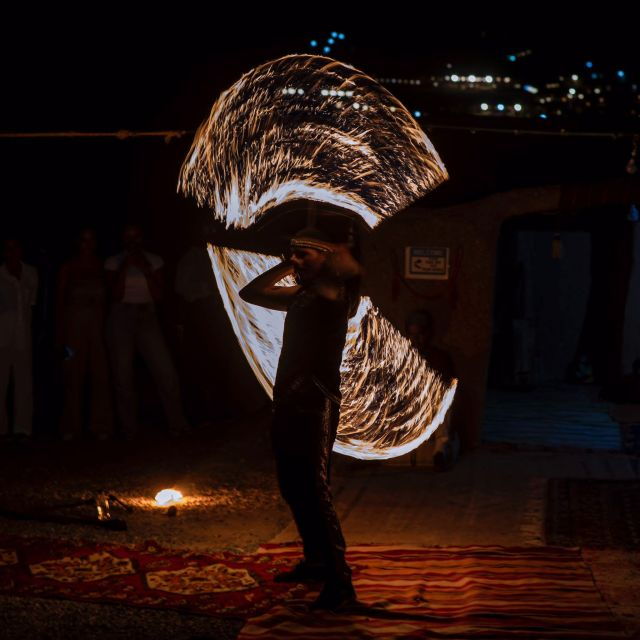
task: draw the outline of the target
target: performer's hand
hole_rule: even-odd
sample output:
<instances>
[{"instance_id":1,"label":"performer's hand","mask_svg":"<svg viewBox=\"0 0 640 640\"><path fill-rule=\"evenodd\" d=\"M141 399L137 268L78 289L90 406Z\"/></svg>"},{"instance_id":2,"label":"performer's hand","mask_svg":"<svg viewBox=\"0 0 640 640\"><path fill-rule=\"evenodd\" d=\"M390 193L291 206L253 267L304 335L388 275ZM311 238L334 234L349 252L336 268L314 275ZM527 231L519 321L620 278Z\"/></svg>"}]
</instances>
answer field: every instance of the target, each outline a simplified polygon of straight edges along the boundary
<instances>
[{"instance_id":1,"label":"performer's hand","mask_svg":"<svg viewBox=\"0 0 640 640\"><path fill-rule=\"evenodd\" d=\"M293 273L295 269L293 264L289 258L285 258L280 264L280 265L285 271L289 273Z\"/></svg>"}]
</instances>

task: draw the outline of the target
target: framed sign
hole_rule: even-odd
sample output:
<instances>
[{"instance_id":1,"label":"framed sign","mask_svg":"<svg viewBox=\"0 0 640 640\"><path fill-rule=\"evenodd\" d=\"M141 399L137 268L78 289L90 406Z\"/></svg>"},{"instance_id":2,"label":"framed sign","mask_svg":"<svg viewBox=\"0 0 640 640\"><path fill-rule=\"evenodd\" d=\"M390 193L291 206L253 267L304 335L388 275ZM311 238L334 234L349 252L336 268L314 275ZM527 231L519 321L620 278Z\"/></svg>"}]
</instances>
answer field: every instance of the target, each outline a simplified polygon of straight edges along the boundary
<instances>
[{"instance_id":1,"label":"framed sign","mask_svg":"<svg viewBox=\"0 0 640 640\"><path fill-rule=\"evenodd\" d=\"M445 280L449 278L449 247L405 247L405 278L412 279L426 279Z\"/></svg>"}]
</instances>

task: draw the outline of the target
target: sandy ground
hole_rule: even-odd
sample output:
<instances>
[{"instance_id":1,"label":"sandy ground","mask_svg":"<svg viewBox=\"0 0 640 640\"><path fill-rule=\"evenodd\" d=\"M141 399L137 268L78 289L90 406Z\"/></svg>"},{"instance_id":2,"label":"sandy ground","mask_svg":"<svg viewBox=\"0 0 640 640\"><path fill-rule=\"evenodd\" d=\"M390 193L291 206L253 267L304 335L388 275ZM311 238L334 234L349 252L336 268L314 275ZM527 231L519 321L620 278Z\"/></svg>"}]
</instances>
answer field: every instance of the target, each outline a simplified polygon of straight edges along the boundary
<instances>
[{"instance_id":1,"label":"sandy ground","mask_svg":"<svg viewBox=\"0 0 640 640\"><path fill-rule=\"evenodd\" d=\"M0 532L71 539L134 543L152 539L167 547L255 551L263 542L293 540L296 536L286 506L278 496L267 435L270 413L266 410L245 420L216 424L210 431L175 441L149 432L133 443L65 443L39 442L29 447L3 446L0 457L3 480L0 489L0 506L15 509L65 502L87 496L93 490L106 489L136 507L132 515L114 511L114 515L127 518L128 532L115 532L85 526L13 521L0 518ZM464 455L451 473L435 473L429 468L355 461L341 456L334 457L333 489L348 545L365 542L431 545L500 544L543 544L544 484L549 476L638 478L638 459L615 453L510 449L489 445ZM170 612L39 599L0 597L0 620L5 638L235 638L240 623ZM595 579L609 605L631 633L640 628L640 552L608 551L587 554ZM187 498L174 519L151 501L157 490L171 486L181 489Z\"/></svg>"}]
</instances>

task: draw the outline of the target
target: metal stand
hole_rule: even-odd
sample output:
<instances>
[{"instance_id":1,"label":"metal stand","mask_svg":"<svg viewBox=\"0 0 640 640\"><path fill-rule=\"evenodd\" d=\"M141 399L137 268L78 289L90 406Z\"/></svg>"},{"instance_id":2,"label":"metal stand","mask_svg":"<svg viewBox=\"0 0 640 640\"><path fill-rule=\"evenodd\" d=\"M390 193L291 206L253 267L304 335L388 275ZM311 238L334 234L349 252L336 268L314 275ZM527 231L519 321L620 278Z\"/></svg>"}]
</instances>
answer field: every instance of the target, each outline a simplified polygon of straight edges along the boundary
<instances>
[{"instance_id":1,"label":"metal stand","mask_svg":"<svg viewBox=\"0 0 640 640\"><path fill-rule=\"evenodd\" d=\"M100 527L105 529L122 531L128 529L125 519L111 518L111 506L118 506L128 513L133 512L133 507L114 495L103 491L97 491L89 498L43 507L34 511L13 511L0 508L0 516L8 519L58 523L63 524L80 524ZM63 509L71 509L83 506L92 506L96 509L96 517L73 516L51 513Z\"/></svg>"}]
</instances>

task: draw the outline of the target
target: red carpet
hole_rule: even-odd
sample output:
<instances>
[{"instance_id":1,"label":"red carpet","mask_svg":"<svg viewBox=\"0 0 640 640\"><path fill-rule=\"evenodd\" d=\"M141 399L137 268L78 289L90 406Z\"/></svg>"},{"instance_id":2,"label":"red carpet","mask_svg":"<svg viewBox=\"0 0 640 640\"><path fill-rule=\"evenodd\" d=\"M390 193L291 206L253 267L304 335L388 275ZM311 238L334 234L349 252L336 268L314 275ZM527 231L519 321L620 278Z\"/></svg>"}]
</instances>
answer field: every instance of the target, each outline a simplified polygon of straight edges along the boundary
<instances>
[{"instance_id":1,"label":"red carpet","mask_svg":"<svg viewBox=\"0 0 640 640\"><path fill-rule=\"evenodd\" d=\"M205 553L186 550L164 549L151 542L136 546L91 543L85 544L53 540L0 536L0 593L15 596L54 598L89 602L114 603L131 606L182 610L191 613L243 619L267 610L277 601L303 595L304 591L296 586L275 584L272 580L273 572L280 570L287 559L264 554L243 555L226 552Z\"/></svg>"},{"instance_id":2,"label":"red carpet","mask_svg":"<svg viewBox=\"0 0 640 640\"><path fill-rule=\"evenodd\" d=\"M350 614L308 613L305 606L317 595L302 585L273 584L272 574L300 558L299 545L267 545L254 554L215 553L164 549L152 543L136 546L108 544L84 544L52 540L0 536L0 593L12 596L65 599L89 602L116 603L127 606L172 609L196 614L249 619L240 634L242 639L408 638L542 638L565 639L625 637L597 590L579 548L474 546L415 548L367 545L348 547L348 560L353 569L355 587L365 609Z\"/></svg>"},{"instance_id":3,"label":"red carpet","mask_svg":"<svg viewBox=\"0 0 640 640\"><path fill-rule=\"evenodd\" d=\"M355 587L364 610L347 614L308 612L305 607L317 594L311 593L290 602L278 604L268 613L253 618L246 623L239 636L241 640L356 638L492 638L544 638L553 639L622 638L626 636L596 589L589 568L584 562L579 548L478 546L413 548L390 546L353 546L348 548L348 560L353 569ZM261 549L278 557L295 558L300 552L297 546L269 545Z\"/></svg>"}]
</instances>

